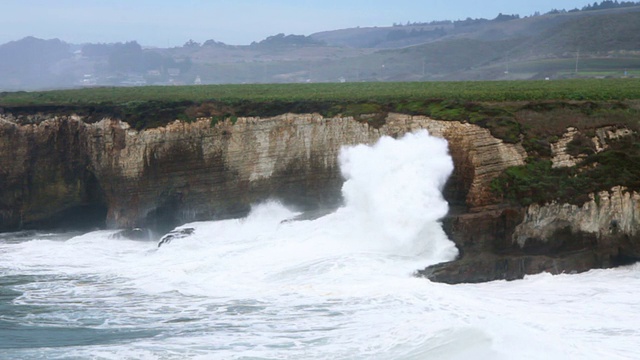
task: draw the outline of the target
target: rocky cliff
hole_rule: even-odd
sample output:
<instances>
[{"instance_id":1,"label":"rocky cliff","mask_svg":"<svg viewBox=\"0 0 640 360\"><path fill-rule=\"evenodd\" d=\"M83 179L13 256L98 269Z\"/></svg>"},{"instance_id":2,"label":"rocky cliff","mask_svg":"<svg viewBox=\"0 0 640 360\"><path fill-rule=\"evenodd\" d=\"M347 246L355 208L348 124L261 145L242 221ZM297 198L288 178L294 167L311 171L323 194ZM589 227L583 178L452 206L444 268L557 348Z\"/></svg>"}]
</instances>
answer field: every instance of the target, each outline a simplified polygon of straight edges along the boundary
<instances>
[{"instance_id":1,"label":"rocky cliff","mask_svg":"<svg viewBox=\"0 0 640 360\"><path fill-rule=\"evenodd\" d=\"M629 264L640 260L640 193L621 186L613 186L607 190L586 194L587 201L570 200L578 203L565 203L552 200L543 204L535 203L525 206L515 206L503 202L495 208L475 213L450 214L444 221L445 230L463 252L463 256L453 262L440 264L421 270L417 274L438 281L450 283L489 281L499 279L514 280L529 274L548 272L555 274L580 272L595 268L603 268ZM583 154L571 154L571 144L587 135L570 126L557 142L550 144L552 168L572 168L578 171L565 175L575 177L586 170L579 165L587 156ZM633 145L633 131L615 126L606 126L594 130L592 151L599 153L605 151L616 141L627 140ZM622 162L636 162L634 158L621 153L612 154ZM609 173L606 180L627 177ZM586 168L596 168L599 164L587 163ZM629 166L624 166L617 170L627 173Z\"/></svg>"},{"instance_id":2,"label":"rocky cliff","mask_svg":"<svg viewBox=\"0 0 640 360\"><path fill-rule=\"evenodd\" d=\"M491 136L489 131L474 125L392 114L380 129L347 117L327 118L312 114L301 115L287 114L270 118L238 118L233 125L230 119L212 125L210 118L188 123L177 121L162 127L138 131L116 119L106 119L90 124L75 116L44 118L22 124L18 120L6 116L0 120L0 162L3 187L1 197L2 230L35 226L58 218L75 209L105 209L107 225L111 227L153 226L160 223L174 225L181 222L239 215L246 211L251 203L271 197L305 208L338 205L341 180L337 162L338 150L344 145L375 142L382 135L400 136L409 131L425 128L435 135L448 138L457 167L447 192L451 202L473 209L493 201L488 186L490 180L508 166L522 164L525 153L521 146L505 144Z\"/></svg>"},{"instance_id":3,"label":"rocky cliff","mask_svg":"<svg viewBox=\"0 0 640 360\"><path fill-rule=\"evenodd\" d=\"M34 227L69 226L148 227L163 232L183 222L245 215L252 203L269 198L276 198L305 210L337 206L340 202L341 179L337 161L338 150L344 145L374 142L383 135L397 136L422 128L448 140L455 168L444 195L453 209L444 222L445 230L461 250L460 260L423 270L419 273L438 281L453 282L517 278L529 273L544 271L578 271L617 264L638 257L638 195L618 188L606 193L593 194L591 201L581 206L564 204L532 205L528 207L509 205L491 189L491 181L508 168L524 164L527 153L520 143L509 144L492 136L490 130L468 123L435 120L427 117L389 114L381 127L374 127L350 117L326 118L316 114L288 114L266 118L231 118L216 122L208 117L189 122L176 121L165 126L137 131L121 120L108 118L92 123L78 116L14 116L5 113L0 119L0 231Z\"/></svg>"}]
</instances>

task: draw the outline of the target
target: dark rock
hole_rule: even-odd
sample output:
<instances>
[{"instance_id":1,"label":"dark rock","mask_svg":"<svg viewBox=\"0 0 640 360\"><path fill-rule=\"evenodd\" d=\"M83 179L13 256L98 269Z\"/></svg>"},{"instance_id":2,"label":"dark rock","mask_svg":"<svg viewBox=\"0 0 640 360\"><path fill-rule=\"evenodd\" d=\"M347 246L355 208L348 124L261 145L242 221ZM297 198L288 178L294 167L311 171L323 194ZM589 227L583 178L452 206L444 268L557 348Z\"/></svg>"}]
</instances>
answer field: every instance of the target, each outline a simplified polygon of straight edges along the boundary
<instances>
[{"instance_id":1,"label":"dark rock","mask_svg":"<svg viewBox=\"0 0 640 360\"><path fill-rule=\"evenodd\" d=\"M323 217L332 213L336 211L338 207L333 207L329 208L324 208L306 211L298 215L288 219L282 220L281 223L288 223L297 221L314 220Z\"/></svg>"},{"instance_id":2,"label":"dark rock","mask_svg":"<svg viewBox=\"0 0 640 360\"><path fill-rule=\"evenodd\" d=\"M517 225L521 223L524 215L524 208L504 208L471 213L448 216L443 222L445 231L461 251L461 256L453 261L434 265L416 272L416 276L425 277L433 281L452 284L521 279L526 275L547 272L553 274L582 272L597 268L606 268L629 264L640 260L640 239L620 234L614 234L598 237L594 234L570 230L569 226L560 227L547 239L529 238L522 247L513 242L512 236Z\"/></svg>"},{"instance_id":3,"label":"dark rock","mask_svg":"<svg viewBox=\"0 0 640 360\"><path fill-rule=\"evenodd\" d=\"M545 256L541 255L535 256L529 256L497 255L486 253L463 257L459 260L435 265L416 272L416 276L425 277L433 281L452 284L463 283L474 283L498 280L512 280L521 279L526 275L548 272L552 274L584 272L594 268L602 268L607 259L602 259L592 251L586 250L564 254L558 257Z\"/></svg>"},{"instance_id":4,"label":"dark rock","mask_svg":"<svg viewBox=\"0 0 640 360\"><path fill-rule=\"evenodd\" d=\"M499 254L512 252L516 248L513 243L512 236L516 226L521 223L524 216L524 209L519 207L495 207L476 212L468 213L463 212L451 214L443 219L443 228L448 237L454 242L459 249L464 249L464 252L469 254L486 252Z\"/></svg>"},{"instance_id":5,"label":"dark rock","mask_svg":"<svg viewBox=\"0 0 640 360\"><path fill-rule=\"evenodd\" d=\"M183 228L181 229L177 229L163 236L158 243L158 247L160 247L165 244L169 244L172 240L184 238L194 234L195 230L194 228Z\"/></svg>"},{"instance_id":6,"label":"dark rock","mask_svg":"<svg viewBox=\"0 0 640 360\"><path fill-rule=\"evenodd\" d=\"M81 122L68 118L61 118L35 126L21 126L11 122L0 122L0 201L0 231L25 229L74 228L80 227L89 228L104 226L107 206L102 186L92 169L86 139L87 135L86 128Z\"/></svg>"},{"instance_id":7,"label":"dark rock","mask_svg":"<svg viewBox=\"0 0 640 360\"><path fill-rule=\"evenodd\" d=\"M122 230L116 233L109 236L114 239L118 239L141 240L151 240L151 233L148 229L136 228L128 229Z\"/></svg>"}]
</instances>

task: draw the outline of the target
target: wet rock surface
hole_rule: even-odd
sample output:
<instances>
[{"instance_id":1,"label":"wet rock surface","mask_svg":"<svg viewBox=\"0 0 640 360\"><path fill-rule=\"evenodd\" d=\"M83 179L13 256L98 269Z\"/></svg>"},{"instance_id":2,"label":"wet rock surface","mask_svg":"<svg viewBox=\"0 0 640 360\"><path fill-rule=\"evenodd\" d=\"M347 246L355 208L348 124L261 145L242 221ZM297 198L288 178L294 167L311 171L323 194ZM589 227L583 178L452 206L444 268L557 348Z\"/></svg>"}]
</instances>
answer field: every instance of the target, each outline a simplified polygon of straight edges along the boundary
<instances>
[{"instance_id":1,"label":"wet rock surface","mask_svg":"<svg viewBox=\"0 0 640 360\"><path fill-rule=\"evenodd\" d=\"M174 240L184 238L194 234L195 230L194 228L181 228L172 231L162 237L158 243L158 247L171 243Z\"/></svg>"},{"instance_id":2,"label":"wet rock surface","mask_svg":"<svg viewBox=\"0 0 640 360\"><path fill-rule=\"evenodd\" d=\"M142 240L152 240L152 235L150 229L136 228L132 229L123 229L112 235L109 237L116 239Z\"/></svg>"},{"instance_id":3,"label":"wet rock surface","mask_svg":"<svg viewBox=\"0 0 640 360\"><path fill-rule=\"evenodd\" d=\"M597 268L606 268L629 264L640 260L640 238L638 231L640 224L636 218L639 204L637 195L618 188L599 195L597 205L595 199L580 206L565 204L532 205L526 208L512 207L448 216L443 222L445 231L461 251L457 260L432 266L416 272L416 276L422 276L438 282L454 283L520 279L526 275L548 272L553 274L582 272Z\"/></svg>"}]
</instances>

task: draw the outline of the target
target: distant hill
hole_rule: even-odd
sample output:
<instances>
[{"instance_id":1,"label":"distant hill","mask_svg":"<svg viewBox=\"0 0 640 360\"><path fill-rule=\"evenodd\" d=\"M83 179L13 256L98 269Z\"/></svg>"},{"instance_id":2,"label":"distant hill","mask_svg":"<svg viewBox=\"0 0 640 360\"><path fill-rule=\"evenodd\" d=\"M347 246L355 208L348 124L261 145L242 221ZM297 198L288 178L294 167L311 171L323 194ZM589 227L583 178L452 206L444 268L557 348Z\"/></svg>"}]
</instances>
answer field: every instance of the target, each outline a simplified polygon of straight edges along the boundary
<instances>
[{"instance_id":1,"label":"distant hill","mask_svg":"<svg viewBox=\"0 0 640 360\"><path fill-rule=\"evenodd\" d=\"M529 79L581 77L640 77L640 6L636 3L605 0L580 9L556 10L525 17L515 14L498 14L494 19L470 19L363 28L354 28L320 32L309 36L278 34L246 46L228 45L211 39L201 44L190 40L180 47L168 48L145 48L134 41L126 43L72 45L57 39L44 40L31 37L0 45L0 91L89 86L114 86L251 83L373 81L492 80L503 79Z\"/></svg>"},{"instance_id":2,"label":"distant hill","mask_svg":"<svg viewBox=\"0 0 640 360\"><path fill-rule=\"evenodd\" d=\"M356 28L317 33L310 36L328 44L357 47L372 46L381 50L364 57L361 63L373 63L373 59L386 58L376 63L377 68L385 64L386 76L379 76L380 71L375 71L377 80L473 80L546 78L576 76L596 77L609 76L640 76L640 6L627 6L600 10L591 9L584 11L552 11L548 14L523 18L501 14L493 20L482 19L374 28ZM574 74L578 59L578 73Z\"/></svg>"},{"instance_id":3,"label":"distant hill","mask_svg":"<svg viewBox=\"0 0 640 360\"><path fill-rule=\"evenodd\" d=\"M0 88L11 89L21 89L25 88L55 86L66 83L64 67L64 62L72 57L69 45L57 39L49 40L43 40L32 37L28 37L21 40L0 45Z\"/></svg>"},{"instance_id":4,"label":"distant hill","mask_svg":"<svg viewBox=\"0 0 640 360\"><path fill-rule=\"evenodd\" d=\"M470 19L455 21L445 21L384 27L353 28L321 32L310 35L310 37L324 42L329 45L368 48L396 48L422 44L429 42L444 41L454 38L469 38L487 41L535 36L568 22L573 22L579 19L584 19L584 23L588 24L593 16L611 15L614 19L616 15L634 12L640 12L640 6L632 6L612 9L585 11L560 12L556 10L547 14L522 18L516 15L510 15L500 14L493 19Z\"/></svg>"},{"instance_id":5,"label":"distant hill","mask_svg":"<svg viewBox=\"0 0 640 360\"><path fill-rule=\"evenodd\" d=\"M581 17L572 19L559 26L546 30L526 43L520 46L520 52L526 53L527 49L532 49L541 54L551 54L560 55L570 52L574 53L578 50L585 52L605 54L617 51L640 51L640 11L636 12L611 14L600 14L596 16Z\"/></svg>"}]
</instances>

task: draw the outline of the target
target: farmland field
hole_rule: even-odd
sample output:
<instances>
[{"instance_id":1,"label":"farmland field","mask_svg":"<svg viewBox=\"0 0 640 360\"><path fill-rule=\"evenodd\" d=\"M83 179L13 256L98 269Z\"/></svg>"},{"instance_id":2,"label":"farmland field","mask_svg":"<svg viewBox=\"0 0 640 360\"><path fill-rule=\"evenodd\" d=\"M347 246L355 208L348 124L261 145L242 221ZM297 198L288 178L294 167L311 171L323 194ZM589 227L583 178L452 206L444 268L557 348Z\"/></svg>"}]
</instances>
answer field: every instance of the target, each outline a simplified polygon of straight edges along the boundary
<instances>
[{"instance_id":1,"label":"farmland field","mask_svg":"<svg viewBox=\"0 0 640 360\"><path fill-rule=\"evenodd\" d=\"M576 79L572 80L526 81L437 82L419 82L385 83L381 82L359 83L276 84L173 86L126 87L90 88L34 92L10 92L0 93L0 107L59 105L70 106L97 105L125 105L135 102L157 101L162 102L198 102L212 101L232 104L242 102L268 102L272 101L287 102L313 101L346 103L351 102L369 102L382 103L400 101L429 99L479 101L528 101L551 100L613 100L640 99L640 79Z\"/></svg>"}]
</instances>

